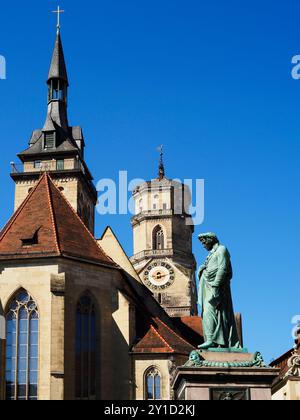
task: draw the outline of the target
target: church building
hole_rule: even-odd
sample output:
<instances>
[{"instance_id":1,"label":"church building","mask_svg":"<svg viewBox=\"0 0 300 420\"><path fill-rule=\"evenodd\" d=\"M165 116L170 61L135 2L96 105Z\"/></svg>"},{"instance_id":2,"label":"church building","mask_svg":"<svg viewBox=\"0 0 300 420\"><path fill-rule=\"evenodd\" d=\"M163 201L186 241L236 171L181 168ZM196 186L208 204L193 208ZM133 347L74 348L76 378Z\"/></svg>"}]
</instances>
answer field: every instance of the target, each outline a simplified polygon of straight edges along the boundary
<instances>
[{"instance_id":1,"label":"church building","mask_svg":"<svg viewBox=\"0 0 300 420\"><path fill-rule=\"evenodd\" d=\"M100 239L94 237L96 193L92 175L85 161L85 142L81 127L70 126L67 113L69 81L58 23L54 49L47 82L48 97L46 118L43 127L33 131L28 147L18 154L21 164L12 164L11 176L15 184L14 213L0 232L0 319L5 319L5 335L0 337L0 400L19 400L172 399L171 379L175 368L182 365L196 346L202 342L201 320L197 315L197 298L195 276L196 263L192 251L193 224L187 209L191 198L186 186L167 179L161 157L157 179L140 185L135 191L136 214L132 219L134 250L131 259L127 256L112 229L108 226ZM181 191L182 199L176 200L176 191Z\"/></svg>"}]
</instances>

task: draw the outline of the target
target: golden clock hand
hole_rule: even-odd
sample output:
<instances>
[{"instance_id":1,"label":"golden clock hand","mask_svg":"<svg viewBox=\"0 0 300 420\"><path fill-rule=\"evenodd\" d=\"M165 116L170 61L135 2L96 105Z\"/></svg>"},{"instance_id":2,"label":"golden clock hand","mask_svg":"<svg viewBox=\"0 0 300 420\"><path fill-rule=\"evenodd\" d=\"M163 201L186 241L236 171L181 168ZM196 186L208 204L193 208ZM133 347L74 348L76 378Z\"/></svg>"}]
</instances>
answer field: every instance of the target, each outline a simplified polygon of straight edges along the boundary
<instances>
[{"instance_id":1,"label":"golden clock hand","mask_svg":"<svg viewBox=\"0 0 300 420\"><path fill-rule=\"evenodd\" d=\"M161 279L167 276L166 274L155 274L157 275L153 275L153 276L156 280Z\"/></svg>"}]
</instances>

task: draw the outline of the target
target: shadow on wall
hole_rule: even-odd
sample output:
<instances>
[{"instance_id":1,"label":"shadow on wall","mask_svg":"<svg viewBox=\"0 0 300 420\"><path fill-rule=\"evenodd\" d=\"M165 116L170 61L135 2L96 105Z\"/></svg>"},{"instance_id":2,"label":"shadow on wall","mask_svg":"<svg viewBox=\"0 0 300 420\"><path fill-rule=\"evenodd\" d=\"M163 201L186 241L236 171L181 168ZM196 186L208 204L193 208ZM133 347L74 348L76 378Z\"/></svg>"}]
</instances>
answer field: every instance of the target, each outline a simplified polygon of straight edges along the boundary
<instances>
[{"instance_id":1,"label":"shadow on wall","mask_svg":"<svg viewBox=\"0 0 300 420\"><path fill-rule=\"evenodd\" d=\"M0 302L0 400L3 400L4 396L4 391L5 371L5 361L4 357L5 345L5 322L4 313L1 301Z\"/></svg>"},{"instance_id":2,"label":"shadow on wall","mask_svg":"<svg viewBox=\"0 0 300 420\"><path fill-rule=\"evenodd\" d=\"M1 340L5 340L5 322L4 313L1 301L0 302L0 338Z\"/></svg>"},{"instance_id":3,"label":"shadow on wall","mask_svg":"<svg viewBox=\"0 0 300 420\"><path fill-rule=\"evenodd\" d=\"M130 353L129 354L130 349L116 322L112 319L112 333L113 349L115 349L115 357L112 357L112 363L115 365L111 367L116 372L113 376L113 387L112 394L114 400L130 400L132 397L132 367Z\"/></svg>"}]
</instances>

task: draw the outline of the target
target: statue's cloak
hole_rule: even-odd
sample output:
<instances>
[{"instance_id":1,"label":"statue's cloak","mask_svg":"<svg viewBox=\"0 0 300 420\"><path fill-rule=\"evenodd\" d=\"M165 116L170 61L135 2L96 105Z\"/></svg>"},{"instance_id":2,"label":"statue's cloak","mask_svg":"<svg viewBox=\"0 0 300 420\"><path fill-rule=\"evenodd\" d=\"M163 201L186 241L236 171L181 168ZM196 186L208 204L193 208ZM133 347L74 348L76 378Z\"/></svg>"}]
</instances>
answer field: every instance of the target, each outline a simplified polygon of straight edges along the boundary
<instances>
[{"instance_id":1,"label":"statue's cloak","mask_svg":"<svg viewBox=\"0 0 300 420\"><path fill-rule=\"evenodd\" d=\"M202 309L203 330L205 341L211 341L217 345L228 348L234 348L241 347L238 336L237 331L231 295L231 289L232 269L229 251L222 245L216 243L207 258L204 265L200 267L198 275L200 281L199 290L199 303Z\"/></svg>"}]
</instances>

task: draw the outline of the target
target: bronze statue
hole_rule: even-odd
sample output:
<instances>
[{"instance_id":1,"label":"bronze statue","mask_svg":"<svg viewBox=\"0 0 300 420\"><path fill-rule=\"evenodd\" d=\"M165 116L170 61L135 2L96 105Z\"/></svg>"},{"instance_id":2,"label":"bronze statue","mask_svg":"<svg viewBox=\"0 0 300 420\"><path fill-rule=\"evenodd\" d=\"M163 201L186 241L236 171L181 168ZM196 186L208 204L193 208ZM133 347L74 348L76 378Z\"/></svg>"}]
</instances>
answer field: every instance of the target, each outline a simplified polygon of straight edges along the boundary
<instances>
[{"instance_id":1,"label":"bronze statue","mask_svg":"<svg viewBox=\"0 0 300 420\"><path fill-rule=\"evenodd\" d=\"M238 336L233 308L231 293L232 266L229 253L225 246L221 245L217 237L214 233L200 234L199 239L205 248L210 252L204 264L199 268L198 275L200 283L199 286L199 303L202 309L203 330L205 343L198 348L205 349L216 347L227 348L241 348Z\"/></svg>"}]
</instances>

